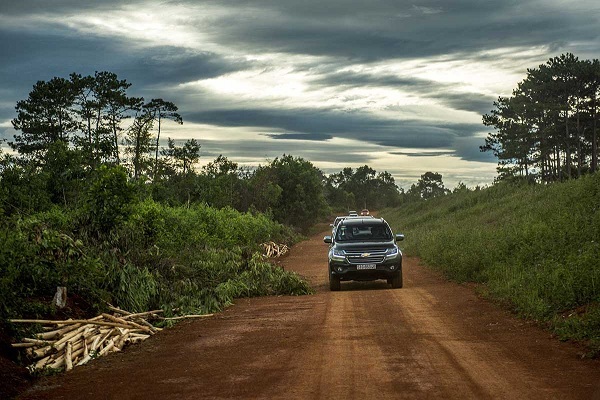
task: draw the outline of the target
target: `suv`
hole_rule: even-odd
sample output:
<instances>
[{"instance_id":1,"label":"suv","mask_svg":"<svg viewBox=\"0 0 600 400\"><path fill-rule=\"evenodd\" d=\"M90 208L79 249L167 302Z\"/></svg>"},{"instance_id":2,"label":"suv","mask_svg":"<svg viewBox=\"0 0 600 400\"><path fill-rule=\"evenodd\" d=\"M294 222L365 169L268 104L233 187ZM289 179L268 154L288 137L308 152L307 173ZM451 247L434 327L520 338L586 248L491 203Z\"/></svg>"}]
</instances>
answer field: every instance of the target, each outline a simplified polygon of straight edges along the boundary
<instances>
[{"instance_id":1,"label":"suv","mask_svg":"<svg viewBox=\"0 0 600 400\"><path fill-rule=\"evenodd\" d=\"M381 218L375 218L371 217L347 218L341 221L335 230L335 236L324 236L324 242L330 244L329 255L329 278L330 290L338 292L341 288L341 281L355 280L360 281L367 281L379 279L384 279L395 288L403 287L402 274L402 253L395 242L404 240L404 235L400 234L394 235L387 222Z\"/></svg>"}]
</instances>

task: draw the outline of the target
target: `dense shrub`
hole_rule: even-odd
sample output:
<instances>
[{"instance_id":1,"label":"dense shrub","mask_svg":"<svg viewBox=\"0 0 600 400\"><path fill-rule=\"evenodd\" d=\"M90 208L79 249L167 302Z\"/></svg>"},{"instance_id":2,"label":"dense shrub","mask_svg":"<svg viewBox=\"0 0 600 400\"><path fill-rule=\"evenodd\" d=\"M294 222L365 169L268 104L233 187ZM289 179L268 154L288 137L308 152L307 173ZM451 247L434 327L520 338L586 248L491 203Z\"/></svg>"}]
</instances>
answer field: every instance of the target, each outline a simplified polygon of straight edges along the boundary
<instances>
[{"instance_id":1,"label":"dense shrub","mask_svg":"<svg viewBox=\"0 0 600 400\"><path fill-rule=\"evenodd\" d=\"M297 294L309 292L309 288L299 277L261 260L257 253L262 242L269 241L291 244L297 237L291 230L261 214L242 213L228 208L219 210L203 205L187 207L170 207L147 200L137 204L128 196L114 196L114 188L122 186L119 171L108 172L104 177L96 182L93 190L106 198L91 204L87 202L84 211L93 206L98 212L92 219L97 228L108 228L100 235L90 227L90 219L79 209L68 211L58 209L9 222L0 231L0 239L4 245L0 247L0 319L20 316L35 317L54 313L49 305L57 286L66 286L70 297L84 298L95 310L103 308L106 302L134 311L162 308L169 312L213 312L232 302L235 297L271 294ZM121 203L126 198L127 213L110 210L111 204Z\"/></svg>"}]
</instances>

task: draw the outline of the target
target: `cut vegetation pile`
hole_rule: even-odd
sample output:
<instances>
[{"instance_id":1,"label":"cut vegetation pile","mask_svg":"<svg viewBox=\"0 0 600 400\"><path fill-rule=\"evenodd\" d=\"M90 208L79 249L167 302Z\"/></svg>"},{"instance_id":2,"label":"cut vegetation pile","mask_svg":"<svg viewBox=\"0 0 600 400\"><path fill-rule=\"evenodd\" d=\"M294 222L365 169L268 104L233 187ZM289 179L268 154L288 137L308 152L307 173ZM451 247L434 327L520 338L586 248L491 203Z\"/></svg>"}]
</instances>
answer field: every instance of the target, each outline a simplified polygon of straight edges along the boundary
<instances>
[{"instance_id":1,"label":"cut vegetation pile","mask_svg":"<svg viewBox=\"0 0 600 400\"><path fill-rule=\"evenodd\" d=\"M168 318L160 317L164 310L157 310L134 314L114 307L110 307L114 314L104 313L93 318L80 320L71 319L62 321L18 319L11 319L10 323L21 324L36 324L42 327L43 332L35 334L32 338L23 338L21 342L12 344L14 348L25 349L27 359L35 361L26 367L32 374L42 370L70 370L75 366L85 365L91 360L113 352L121 351L128 344L141 342L162 329L151 324L148 320L169 320L195 317L208 317L213 314L197 315L189 315L180 317Z\"/></svg>"},{"instance_id":2,"label":"cut vegetation pile","mask_svg":"<svg viewBox=\"0 0 600 400\"><path fill-rule=\"evenodd\" d=\"M600 244L600 173L576 180L548 185L535 185L503 183L479 191L461 190L449 195L407 204L398 209L389 209L380 213L399 231L407 234L405 251L410 255L419 256L429 265L441 270L450 278L457 281L483 283L482 289L486 295L507 305L520 315L545 323L563 340L571 339L585 342L590 348L590 354L598 355L600 351Z\"/></svg>"}]
</instances>

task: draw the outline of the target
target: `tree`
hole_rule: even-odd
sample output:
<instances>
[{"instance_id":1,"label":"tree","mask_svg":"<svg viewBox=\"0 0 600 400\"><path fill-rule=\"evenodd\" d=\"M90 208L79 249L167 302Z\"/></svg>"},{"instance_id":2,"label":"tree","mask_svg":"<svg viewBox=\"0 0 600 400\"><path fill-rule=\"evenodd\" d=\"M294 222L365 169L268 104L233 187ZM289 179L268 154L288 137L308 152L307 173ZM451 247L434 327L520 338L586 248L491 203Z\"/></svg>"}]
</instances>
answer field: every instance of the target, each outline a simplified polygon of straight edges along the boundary
<instances>
[{"instance_id":1,"label":"tree","mask_svg":"<svg viewBox=\"0 0 600 400\"><path fill-rule=\"evenodd\" d=\"M347 167L338 173L332 174L325 179L324 183L328 200L331 205L344 205L346 209L357 208L371 208L376 209L380 207L395 205L399 199L399 190L395 183L393 176L387 171L379 173L367 165L354 169Z\"/></svg>"},{"instance_id":2,"label":"tree","mask_svg":"<svg viewBox=\"0 0 600 400\"><path fill-rule=\"evenodd\" d=\"M203 184L201 189L203 200L213 207L222 208L227 206L238 209L242 208L240 195L241 187L240 171L238 164L229 160L224 155L219 155L216 159L202 168L201 176Z\"/></svg>"},{"instance_id":3,"label":"tree","mask_svg":"<svg viewBox=\"0 0 600 400\"><path fill-rule=\"evenodd\" d=\"M69 142L71 134L77 131L78 126L71 109L75 96L74 86L67 79L55 77L48 82L38 81L34 86L27 100L18 101L16 107L17 117L12 120L12 124L15 130L22 132L14 137L14 142L9 142L10 146L26 159L39 163L43 160L50 145L58 141Z\"/></svg>"},{"instance_id":4,"label":"tree","mask_svg":"<svg viewBox=\"0 0 600 400\"><path fill-rule=\"evenodd\" d=\"M442 175L438 173L430 172L426 172L425 174L421 175L421 177L416 184L411 186L409 190L409 194L415 194L419 197L426 200L429 199L447 194L449 190L445 188L442 179Z\"/></svg>"},{"instance_id":5,"label":"tree","mask_svg":"<svg viewBox=\"0 0 600 400\"><path fill-rule=\"evenodd\" d=\"M133 176L135 180L140 179L145 173L149 178L152 165L152 161L150 155L152 148L152 136L150 132L154 121L151 115L145 113L136 116L133 123L126 132L124 140L125 148L124 153L130 156L129 161L133 170Z\"/></svg>"},{"instance_id":6,"label":"tree","mask_svg":"<svg viewBox=\"0 0 600 400\"><path fill-rule=\"evenodd\" d=\"M157 175L158 162L159 146L162 120L167 119L172 120L179 124L184 124L181 115L177 113L178 108L174 103L166 101L162 99L152 99L151 101L144 105L144 108L158 124L158 130L156 139L155 160L153 179L156 179Z\"/></svg>"},{"instance_id":7,"label":"tree","mask_svg":"<svg viewBox=\"0 0 600 400\"><path fill-rule=\"evenodd\" d=\"M132 85L125 80L119 80L116 74L109 72L95 72L95 84L96 96L98 100L98 105L104 109L104 119L108 128L112 135L113 154L116 160L116 165L120 164L119 139L122 129L122 121L132 116L128 114L129 110L134 112L139 111L143 103L143 98L131 97L127 97L126 90Z\"/></svg>"},{"instance_id":8,"label":"tree","mask_svg":"<svg viewBox=\"0 0 600 400\"><path fill-rule=\"evenodd\" d=\"M309 227L313 222L328 214L329 210L323 194L322 173L308 161L285 154L280 158L276 158L267 167L259 167L255 173L259 175L268 174L271 182L281 188L281 194L274 206L273 211L274 216L278 221L304 229Z\"/></svg>"},{"instance_id":9,"label":"tree","mask_svg":"<svg viewBox=\"0 0 600 400\"><path fill-rule=\"evenodd\" d=\"M11 145L23 158L38 163L43 160L48 149L52 144L61 141L82 151L86 155L87 165L93 169L101 162L120 162L119 137L123 127L123 121L139 110L144 99L127 96L126 91L131 85L124 80L119 80L115 74L110 72L96 72L94 76L82 76L73 72L68 79L56 77L47 82L39 80L30 93L28 99L20 101L16 105L17 116L12 122L15 130L19 131Z\"/></svg>"}]
</instances>

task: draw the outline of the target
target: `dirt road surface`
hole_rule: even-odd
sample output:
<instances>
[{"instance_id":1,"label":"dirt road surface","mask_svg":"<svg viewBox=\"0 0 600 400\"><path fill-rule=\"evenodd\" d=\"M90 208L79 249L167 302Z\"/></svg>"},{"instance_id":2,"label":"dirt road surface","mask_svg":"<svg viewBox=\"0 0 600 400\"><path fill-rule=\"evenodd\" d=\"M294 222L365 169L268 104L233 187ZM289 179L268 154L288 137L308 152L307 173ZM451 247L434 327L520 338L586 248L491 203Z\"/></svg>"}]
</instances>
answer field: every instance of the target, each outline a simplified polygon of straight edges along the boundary
<instances>
[{"instance_id":1,"label":"dirt road surface","mask_svg":"<svg viewBox=\"0 0 600 400\"><path fill-rule=\"evenodd\" d=\"M314 284L317 294L309 296L244 299L211 319L185 322L121 353L112 355L62 375L44 378L22 395L23 399L398 399L600 399L600 361L581 359L577 346L552 339L549 333L516 318L478 297L471 288L448 282L413 259L404 259L404 289L391 289L385 282L343 283L341 292L328 292L325 247L320 234L294 247L282 263L285 268L299 272Z\"/></svg>"}]
</instances>

